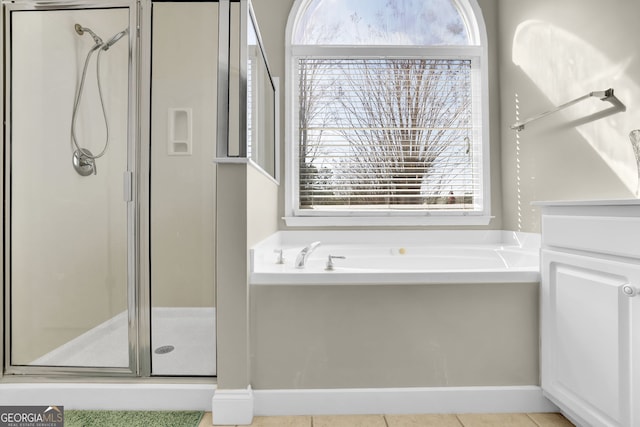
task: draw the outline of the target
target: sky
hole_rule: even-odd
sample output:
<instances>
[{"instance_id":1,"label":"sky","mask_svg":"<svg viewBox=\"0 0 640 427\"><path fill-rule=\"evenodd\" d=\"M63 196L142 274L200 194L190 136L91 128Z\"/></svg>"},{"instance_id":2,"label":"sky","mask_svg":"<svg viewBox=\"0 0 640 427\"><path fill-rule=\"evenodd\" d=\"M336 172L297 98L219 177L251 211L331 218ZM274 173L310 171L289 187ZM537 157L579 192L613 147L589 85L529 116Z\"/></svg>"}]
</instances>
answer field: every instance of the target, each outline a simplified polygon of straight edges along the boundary
<instances>
[{"instance_id":1,"label":"sky","mask_svg":"<svg viewBox=\"0 0 640 427\"><path fill-rule=\"evenodd\" d=\"M312 0L304 12L297 27L295 44L320 44L347 45L370 44L395 45L463 45L469 43L466 28L453 0Z\"/></svg>"}]
</instances>

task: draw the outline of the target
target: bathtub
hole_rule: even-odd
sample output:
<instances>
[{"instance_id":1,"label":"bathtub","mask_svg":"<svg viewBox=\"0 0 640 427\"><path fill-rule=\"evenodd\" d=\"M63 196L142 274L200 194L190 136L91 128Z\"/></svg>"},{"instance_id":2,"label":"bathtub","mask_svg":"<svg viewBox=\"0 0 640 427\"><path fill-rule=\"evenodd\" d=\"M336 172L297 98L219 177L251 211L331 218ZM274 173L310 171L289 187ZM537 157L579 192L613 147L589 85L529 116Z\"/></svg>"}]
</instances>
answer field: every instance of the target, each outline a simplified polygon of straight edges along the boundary
<instances>
[{"instance_id":1,"label":"bathtub","mask_svg":"<svg viewBox=\"0 0 640 427\"><path fill-rule=\"evenodd\" d=\"M436 231L284 231L278 232L251 248L249 281L251 285L308 285L381 284L508 283L531 283L539 281L539 258L540 238L538 234L501 231L449 231L440 230ZM308 256L305 267L301 269L294 266L297 255L304 247L315 241L321 241L320 245ZM341 257L333 260L333 270L326 270L329 255ZM281 251L284 263L279 263Z\"/></svg>"}]
</instances>

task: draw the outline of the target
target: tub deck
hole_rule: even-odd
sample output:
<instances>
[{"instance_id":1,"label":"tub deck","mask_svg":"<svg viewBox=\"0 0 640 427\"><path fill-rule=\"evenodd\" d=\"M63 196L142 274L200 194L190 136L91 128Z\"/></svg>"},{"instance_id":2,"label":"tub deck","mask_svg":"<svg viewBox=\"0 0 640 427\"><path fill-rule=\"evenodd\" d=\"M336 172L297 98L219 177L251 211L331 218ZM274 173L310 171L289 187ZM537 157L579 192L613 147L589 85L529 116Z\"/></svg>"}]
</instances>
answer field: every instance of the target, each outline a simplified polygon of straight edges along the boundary
<instances>
[{"instance_id":1,"label":"tub deck","mask_svg":"<svg viewBox=\"0 0 640 427\"><path fill-rule=\"evenodd\" d=\"M406 232L337 232L317 231L313 232L279 232L252 248L250 280L251 285L273 285L410 284L460 283L531 283L539 281L539 235L497 231L428 231ZM294 268L295 258L302 248L311 241L322 241L321 245L310 255L304 269ZM346 257L334 260L334 269L327 272L326 267L329 255ZM277 264L279 250L283 252L284 264Z\"/></svg>"}]
</instances>

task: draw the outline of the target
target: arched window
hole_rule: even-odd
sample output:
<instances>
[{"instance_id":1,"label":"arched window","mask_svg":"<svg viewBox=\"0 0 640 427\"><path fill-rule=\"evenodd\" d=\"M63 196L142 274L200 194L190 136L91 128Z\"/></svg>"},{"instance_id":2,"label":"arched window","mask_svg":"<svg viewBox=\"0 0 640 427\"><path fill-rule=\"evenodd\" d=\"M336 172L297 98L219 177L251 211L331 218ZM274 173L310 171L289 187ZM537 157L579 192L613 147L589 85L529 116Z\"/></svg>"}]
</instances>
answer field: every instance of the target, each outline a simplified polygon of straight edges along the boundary
<instances>
[{"instance_id":1,"label":"arched window","mask_svg":"<svg viewBox=\"0 0 640 427\"><path fill-rule=\"evenodd\" d=\"M487 224L489 216L487 80L486 75L486 36L479 7L473 0L297 0L292 9L287 28L287 83L286 116L287 124L286 215L288 224L356 225L375 224Z\"/></svg>"}]
</instances>

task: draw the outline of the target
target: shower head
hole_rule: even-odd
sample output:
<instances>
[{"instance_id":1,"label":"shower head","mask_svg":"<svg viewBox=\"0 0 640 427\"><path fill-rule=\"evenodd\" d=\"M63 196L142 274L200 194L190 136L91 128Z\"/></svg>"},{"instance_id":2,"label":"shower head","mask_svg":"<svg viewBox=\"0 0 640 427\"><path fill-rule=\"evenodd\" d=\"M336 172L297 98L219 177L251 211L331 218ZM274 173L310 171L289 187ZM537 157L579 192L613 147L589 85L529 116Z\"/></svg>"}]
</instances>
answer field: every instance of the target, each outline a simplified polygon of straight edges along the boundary
<instances>
[{"instance_id":1,"label":"shower head","mask_svg":"<svg viewBox=\"0 0 640 427\"><path fill-rule=\"evenodd\" d=\"M123 37L129 33L128 29L126 29L116 34L109 40L103 45L102 50L106 51Z\"/></svg>"},{"instance_id":2,"label":"shower head","mask_svg":"<svg viewBox=\"0 0 640 427\"><path fill-rule=\"evenodd\" d=\"M90 29L86 27L82 27L80 24L75 24L74 28L75 28L76 33L81 36L86 32L90 34L94 40L94 42L98 45L103 45L103 43L102 39L98 36Z\"/></svg>"}]
</instances>

